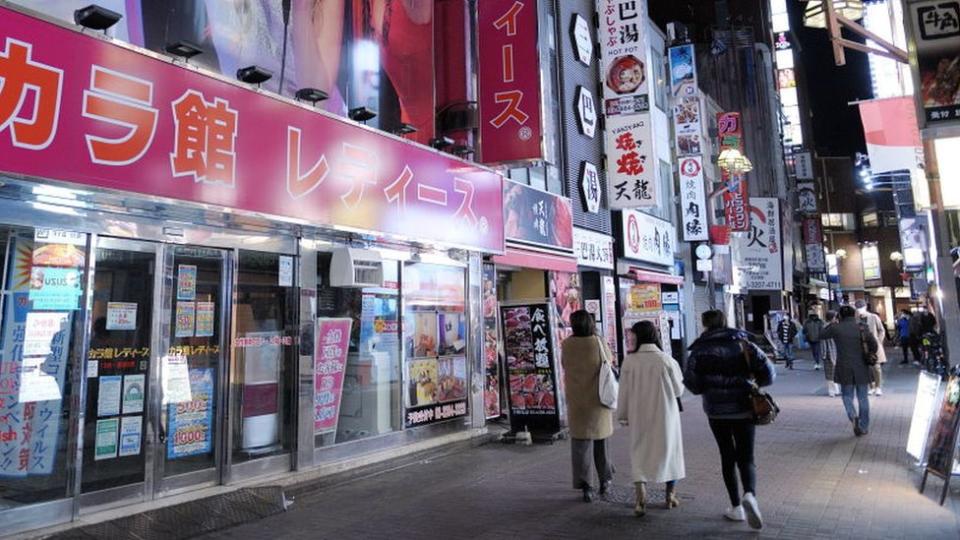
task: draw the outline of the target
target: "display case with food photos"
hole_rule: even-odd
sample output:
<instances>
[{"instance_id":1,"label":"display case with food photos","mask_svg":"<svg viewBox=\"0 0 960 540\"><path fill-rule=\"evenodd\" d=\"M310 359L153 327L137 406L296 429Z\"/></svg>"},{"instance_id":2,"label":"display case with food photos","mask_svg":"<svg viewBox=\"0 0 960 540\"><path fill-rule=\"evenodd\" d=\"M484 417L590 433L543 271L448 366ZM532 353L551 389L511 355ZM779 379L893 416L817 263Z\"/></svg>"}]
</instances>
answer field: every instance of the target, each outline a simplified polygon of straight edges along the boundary
<instances>
[{"instance_id":1,"label":"display case with food photos","mask_svg":"<svg viewBox=\"0 0 960 540\"><path fill-rule=\"evenodd\" d=\"M501 305L500 311L509 397L511 428L514 432L527 430L539 437L552 437L560 431L560 408L559 403L557 359L553 315L549 300L534 303L514 303Z\"/></svg>"},{"instance_id":2,"label":"display case with food photos","mask_svg":"<svg viewBox=\"0 0 960 540\"><path fill-rule=\"evenodd\" d=\"M404 346L405 406L404 425L409 428L465 416L467 412L468 370L466 357L467 333L465 274L463 268L413 262L405 267L403 279L403 299L405 307L403 325Z\"/></svg>"}]
</instances>

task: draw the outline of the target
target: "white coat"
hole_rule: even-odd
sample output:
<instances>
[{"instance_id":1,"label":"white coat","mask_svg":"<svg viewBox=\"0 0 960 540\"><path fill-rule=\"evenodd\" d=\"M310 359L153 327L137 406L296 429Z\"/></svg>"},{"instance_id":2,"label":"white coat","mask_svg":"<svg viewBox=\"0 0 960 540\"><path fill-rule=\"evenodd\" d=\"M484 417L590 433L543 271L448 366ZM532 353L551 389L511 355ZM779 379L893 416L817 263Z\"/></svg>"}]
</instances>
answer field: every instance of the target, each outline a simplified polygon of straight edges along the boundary
<instances>
[{"instance_id":1,"label":"white coat","mask_svg":"<svg viewBox=\"0 0 960 540\"><path fill-rule=\"evenodd\" d=\"M883 346L886 335L886 330L883 322L879 315L864 310L859 316L876 340L879 346L877 352L878 364L885 364L887 360Z\"/></svg>"},{"instance_id":2,"label":"white coat","mask_svg":"<svg viewBox=\"0 0 960 540\"><path fill-rule=\"evenodd\" d=\"M685 471L681 423L677 399L684 391L682 372L677 362L654 345L644 343L636 353L630 353L625 357L621 370L617 417L620 422L627 422L630 430L632 475L634 482L663 482L685 478Z\"/></svg>"}]
</instances>

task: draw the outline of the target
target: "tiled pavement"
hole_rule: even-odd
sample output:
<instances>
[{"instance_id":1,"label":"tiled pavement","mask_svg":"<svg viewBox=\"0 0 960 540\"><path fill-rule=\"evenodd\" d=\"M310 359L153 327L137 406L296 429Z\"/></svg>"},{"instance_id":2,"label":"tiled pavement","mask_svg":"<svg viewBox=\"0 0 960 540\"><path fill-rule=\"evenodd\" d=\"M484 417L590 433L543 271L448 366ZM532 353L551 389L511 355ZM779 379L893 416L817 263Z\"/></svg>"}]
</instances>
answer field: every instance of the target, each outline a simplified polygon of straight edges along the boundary
<instances>
[{"instance_id":1,"label":"tiled pavement","mask_svg":"<svg viewBox=\"0 0 960 540\"><path fill-rule=\"evenodd\" d=\"M941 481L932 479L925 495L918 494L919 474L904 450L911 415L917 370L889 364L886 395L873 400L871 434L854 439L838 398L827 398L822 372L812 371L809 362L800 361L796 372L782 370L772 390L783 410L775 425L757 428L758 495L766 527L756 535L744 524L725 522L719 514L727 502L719 472L719 457L697 397L688 396L682 415L688 477L679 484L682 507L669 511L655 505L643 519L632 517L627 443L624 431L618 431L612 442L614 460L619 472L611 500L586 505L570 487L568 443L522 447L494 443L301 496L287 513L212 534L209 538L477 538L665 538L669 537L738 538L748 535L763 538L806 539L817 538L960 539L960 482L942 508L937 502Z\"/></svg>"}]
</instances>

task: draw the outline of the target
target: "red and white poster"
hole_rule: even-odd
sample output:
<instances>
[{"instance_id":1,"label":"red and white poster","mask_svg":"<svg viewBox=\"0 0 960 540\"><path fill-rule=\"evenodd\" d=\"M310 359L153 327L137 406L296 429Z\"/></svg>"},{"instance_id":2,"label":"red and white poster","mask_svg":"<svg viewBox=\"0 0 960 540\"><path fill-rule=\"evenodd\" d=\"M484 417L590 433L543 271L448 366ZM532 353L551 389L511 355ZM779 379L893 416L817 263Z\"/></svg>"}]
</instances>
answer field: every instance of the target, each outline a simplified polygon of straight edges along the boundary
<instances>
[{"instance_id":1,"label":"red and white poster","mask_svg":"<svg viewBox=\"0 0 960 540\"><path fill-rule=\"evenodd\" d=\"M721 178L725 188L723 195L723 204L726 223L732 231L748 231L750 227L750 219L748 215L749 201L749 196L745 174L722 171ZM744 147L743 140L743 129L739 112L722 112L717 115L717 120L721 153L724 149L735 149L742 152Z\"/></svg>"},{"instance_id":2,"label":"red and white poster","mask_svg":"<svg viewBox=\"0 0 960 540\"><path fill-rule=\"evenodd\" d=\"M348 318L323 318L318 320L314 376L314 431L317 435L336 431L339 415L349 344L352 320Z\"/></svg>"},{"instance_id":3,"label":"red and white poster","mask_svg":"<svg viewBox=\"0 0 960 540\"><path fill-rule=\"evenodd\" d=\"M611 209L619 209L639 207L655 207L659 205L658 181L654 169L656 154L652 145L652 121L650 113L642 113L629 116L618 116L608 117L605 133L605 151L607 159L607 200Z\"/></svg>"},{"instance_id":4,"label":"red and white poster","mask_svg":"<svg viewBox=\"0 0 960 540\"><path fill-rule=\"evenodd\" d=\"M913 100L908 96L859 102L859 106L870 163L870 170L874 174L905 170L914 171L922 168L924 163L924 154Z\"/></svg>"},{"instance_id":5,"label":"red and white poster","mask_svg":"<svg viewBox=\"0 0 960 540\"><path fill-rule=\"evenodd\" d=\"M484 0L478 3L479 97L480 127L480 161L484 163L496 163L543 159L539 60L537 2L532 0Z\"/></svg>"}]
</instances>

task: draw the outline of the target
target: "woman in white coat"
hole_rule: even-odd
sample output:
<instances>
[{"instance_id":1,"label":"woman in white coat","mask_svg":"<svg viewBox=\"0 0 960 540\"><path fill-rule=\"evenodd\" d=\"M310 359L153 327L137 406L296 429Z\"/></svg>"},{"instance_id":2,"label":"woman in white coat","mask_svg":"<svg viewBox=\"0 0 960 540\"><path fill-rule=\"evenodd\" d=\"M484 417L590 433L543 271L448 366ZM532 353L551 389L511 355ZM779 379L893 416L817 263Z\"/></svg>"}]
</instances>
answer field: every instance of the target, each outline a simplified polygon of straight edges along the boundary
<instances>
[{"instance_id":1,"label":"woman in white coat","mask_svg":"<svg viewBox=\"0 0 960 540\"><path fill-rule=\"evenodd\" d=\"M630 428L632 474L636 489L635 515L644 516L646 509L646 486L648 482L666 482L666 506L671 509L680 505L676 493L676 481L685 477L685 473L679 403L678 399L684 391L682 369L671 356L661 351L659 332L651 321L640 321L628 333L633 340L632 349L624 360L621 370L617 415L619 422Z\"/></svg>"}]
</instances>

